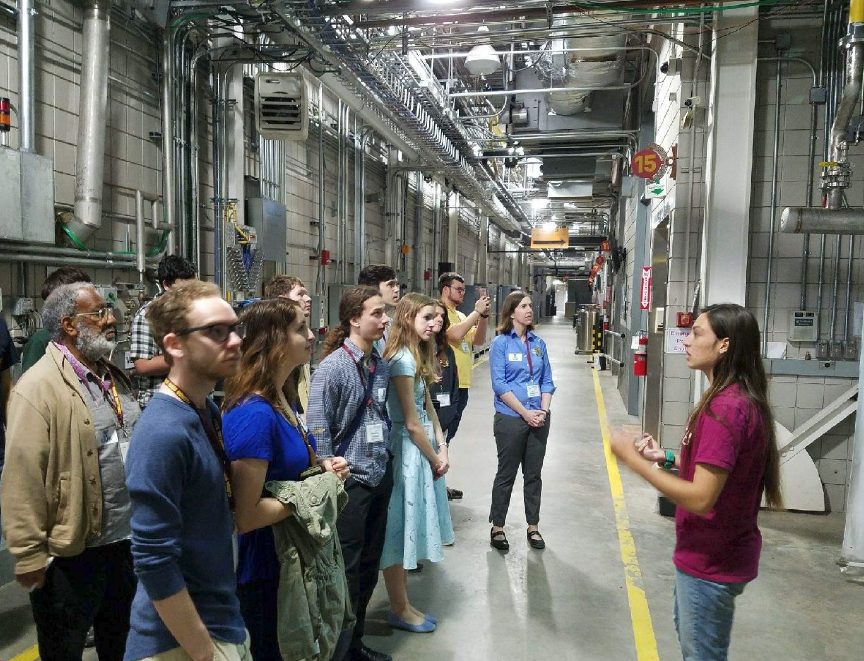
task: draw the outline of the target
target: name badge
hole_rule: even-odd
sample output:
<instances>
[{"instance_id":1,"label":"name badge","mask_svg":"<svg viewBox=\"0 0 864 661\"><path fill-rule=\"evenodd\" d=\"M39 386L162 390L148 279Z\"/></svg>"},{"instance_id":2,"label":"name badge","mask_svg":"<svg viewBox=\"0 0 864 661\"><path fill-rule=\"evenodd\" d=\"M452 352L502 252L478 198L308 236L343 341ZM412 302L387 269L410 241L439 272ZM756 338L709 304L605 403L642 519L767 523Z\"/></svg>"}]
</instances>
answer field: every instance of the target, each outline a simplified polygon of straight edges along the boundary
<instances>
[{"instance_id":1,"label":"name badge","mask_svg":"<svg viewBox=\"0 0 864 661\"><path fill-rule=\"evenodd\" d=\"M386 399L387 392L386 388L379 388L378 391L378 402L379 402L383 403Z\"/></svg>"},{"instance_id":2,"label":"name badge","mask_svg":"<svg viewBox=\"0 0 864 661\"><path fill-rule=\"evenodd\" d=\"M129 449L130 441L129 437L125 437L122 441L119 438L116 429L112 434L111 438L108 443L118 443L119 451L120 449L121 459L124 465L126 464L127 457Z\"/></svg>"},{"instance_id":3,"label":"name badge","mask_svg":"<svg viewBox=\"0 0 864 661\"><path fill-rule=\"evenodd\" d=\"M384 432L383 423L374 423L372 424L367 424L365 428L366 432L366 437L367 443L384 443Z\"/></svg>"},{"instance_id":4,"label":"name badge","mask_svg":"<svg viewBox=\"0 0 864 661\"><path fill-rule=\"evenodd\" d=\"M523 358L523 354L521 353L509 353L508 356L508 360L511 362L522 362Z\"/></svg>"},{"instance_id":5,"label":"name badge","mask_svg":"<svg viewBox=\"0 0 864 661\"><path fill-rule=\"evenodd\" d=\"M470 351L469 345L467 341L463 341L461 345L461 348L462 352L467 353Z\"/></svg>"},{"instance_id":6,"label":"name badge","mask_svg":"<svg viewBox=\"0 0 864 661\"><path fill-rule=\"evenodd\" d=\"M527 396L530 398L535 398L541 396L540 386L537 384L528 384L527 387Z\"/></svg>"},{"instance_id":7,"label":"name badge","mask_svg":"<svg viewBox=\"0 0 864 661\"><path fill-rule=\"evenodd\" d=\"M434 425L430 422L423 423L424 431L429 439L433 446L436 444L436 439L434 433Z\"/></svg>"},{"instance_id":8,"label":"name badge","mask_svg":"<svg viewBox=\"0 0 864 661\"><path fill-rule=\"evenodd\" d=\"M451 405L451 398L449 393L439 393L436 399L441 407L447 407Z\"/></svg>"}]
</instances>

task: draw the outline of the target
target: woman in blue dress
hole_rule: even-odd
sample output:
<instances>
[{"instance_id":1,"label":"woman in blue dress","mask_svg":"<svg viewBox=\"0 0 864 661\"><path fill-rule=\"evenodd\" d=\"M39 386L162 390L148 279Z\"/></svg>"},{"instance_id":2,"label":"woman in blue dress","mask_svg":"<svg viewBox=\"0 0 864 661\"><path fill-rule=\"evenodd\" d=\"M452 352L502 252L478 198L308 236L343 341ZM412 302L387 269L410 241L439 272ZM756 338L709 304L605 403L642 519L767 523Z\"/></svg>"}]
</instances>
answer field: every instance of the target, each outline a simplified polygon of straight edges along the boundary
<instances>
[{"instance_id":1,"label":"woman in blue dress","mask_svg":"<svg viewBox=\"0 0 864 661\"><path fill-rule=\"evenodd\" d=\"M237 374L226 381L223 423L225 450L232 463L232 483L235 499L235 520L239 532L238 591L242 614L249 633L252 656L257 661L281 661L277 633L277 593L279 585L279 566L272 529L272 525L288 517L291 511L277 499L263 495L265 482L273 480L299 480L317 465L315 441L298 414L299 399L293 374L310 359L314 339L300 305L288 299L278 298L257 302L245 309L240 318L246 329L240 369ZM342 457L333 460L333 470L347 477L347 465Z\"/></svg>"},{"instance_id":2,"label":"woman in blue dress","mask_svg":"<svg viewBox=\"0 0 864 661\"><path fill-rule=\"evenodd\" d=\"M388 622L392 627L418 633L435 631L436 619L411 606L407 593L407 570L415 568L419 559L437 562L443 559L443 546L453 542L454 535L443 477L449 469L448 451L429 391L429 385L436 380L434 335L435 321L435 300L420 294L412 293L405 296L396 308L384 355L389 362L391 383L387 400L389 414L393 423L390 438L394 469L394 485L389 507L384 547L381 562L390 603Z\"/></svg>"}]
</instances>

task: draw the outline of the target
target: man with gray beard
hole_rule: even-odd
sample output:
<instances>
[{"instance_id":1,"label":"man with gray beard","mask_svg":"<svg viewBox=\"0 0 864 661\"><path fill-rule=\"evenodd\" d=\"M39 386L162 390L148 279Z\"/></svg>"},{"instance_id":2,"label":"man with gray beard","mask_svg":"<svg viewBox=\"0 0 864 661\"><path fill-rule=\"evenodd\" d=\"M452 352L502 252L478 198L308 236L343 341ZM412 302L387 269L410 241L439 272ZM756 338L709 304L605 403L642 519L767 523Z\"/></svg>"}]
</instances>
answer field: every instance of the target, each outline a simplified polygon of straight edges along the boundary
<instances>
[{"instance_id":1,"label":"man with gray beard","mask_svg":"<svg viewBox=\"0 0 864 661\"><path fill-rule=\"evenodd\" d=\"M60 286L49 295L42 310L43 324L52 337L44 356L22 376L10 395L5 472L0 492L3 532L15 561L16 580L29 592L42 661L68 661L82 658L87 630L93 625L99 661L121 661L125 650L131 604L136 590L130 547L130 500L126 485L124 465L132 432L140 412L129 378L109 361L116 342L113 312L91 284L81 282Z\"/></svg>"}]
</instances>

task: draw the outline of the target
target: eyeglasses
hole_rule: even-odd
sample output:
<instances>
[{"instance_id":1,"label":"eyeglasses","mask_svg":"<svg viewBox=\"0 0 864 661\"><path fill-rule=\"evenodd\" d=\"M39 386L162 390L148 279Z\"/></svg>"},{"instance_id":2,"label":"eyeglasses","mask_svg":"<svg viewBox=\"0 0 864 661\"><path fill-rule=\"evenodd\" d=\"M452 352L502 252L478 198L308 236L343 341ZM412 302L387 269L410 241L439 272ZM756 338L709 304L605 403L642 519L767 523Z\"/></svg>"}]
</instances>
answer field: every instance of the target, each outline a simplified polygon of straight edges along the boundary
<instances>
[{"instance_id":1,"label":"eyeglasses","mask_svg":"<svg viewBox=\"0 0 864 661\"><path fill-rule=\"evenodd\" d=\"M72 317L89 316L98 316L100 322L105 321L109 316L113 316L113 308L110 306L105 306L95 311L76 313L72 315Z\"/></svg>"},{"instance_id":2,"label":"eyeglasses","mask_svg":"<svg viewBox=\"0 0 864 661\"><path fill-rule=\"evenodd\" d=\"M188 335L194 332L204 332L207 337L219 344L226 342L232 333L236 334L241 340L245 338L246 330L244 324L240 322L237 322L232 324L218 323L191 328L175 333L178 336Z\"/></svg>"},{"instance_id":3,"label":"eyeglasses","mask_svg":"<svg viewBox=\"0 0 864 661\"><path fill-rule=\"evenodd\" d=\"M464 287L460 288L454 287L451 286L450 288L457 293L465 293L466 289Z\"/></svg>"}]
</instances>

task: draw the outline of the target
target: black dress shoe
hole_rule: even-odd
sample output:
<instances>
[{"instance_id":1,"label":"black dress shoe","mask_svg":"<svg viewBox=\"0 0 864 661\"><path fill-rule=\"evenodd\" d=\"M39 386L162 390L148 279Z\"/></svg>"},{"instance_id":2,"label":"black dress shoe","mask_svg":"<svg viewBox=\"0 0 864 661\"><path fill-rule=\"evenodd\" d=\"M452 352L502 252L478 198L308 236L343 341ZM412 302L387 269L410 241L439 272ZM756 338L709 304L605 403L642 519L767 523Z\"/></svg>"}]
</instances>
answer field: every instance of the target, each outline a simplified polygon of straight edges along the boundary
<instances>
[{"instance_id":1,"label":"black dress shoe","mask_svg":"<svg viewBox=\"0 0 864 661\"><path fill-rule=\"evenodd\" d=\"M362 645L359 649L355 650L351 658L354 661L394 661L391 655L381 652L373 650L365 645Z\"/></svg>"},{"instance_id":2,"label":"black dress shoe","mask_svg":"<svg viewBox=\"0 0 864 661\"><path fill-rule=\"evenodd\" d=\"M490 545L494 548L504 551L509 550L509 543L503 530L500 531L490 530Z\"/></svg>"},{"instance_id":3,"label":"black dress shoe","mask_svg":"<svg viewBox=\"0 0 864 661\"><path fill-rule=\"evenodd\" d=\"M532 548L539 550L545 549L545 542L542 537L539 531L532 531L528 530L527 537L529 543Z\"/></svg>"}]
</instances>

